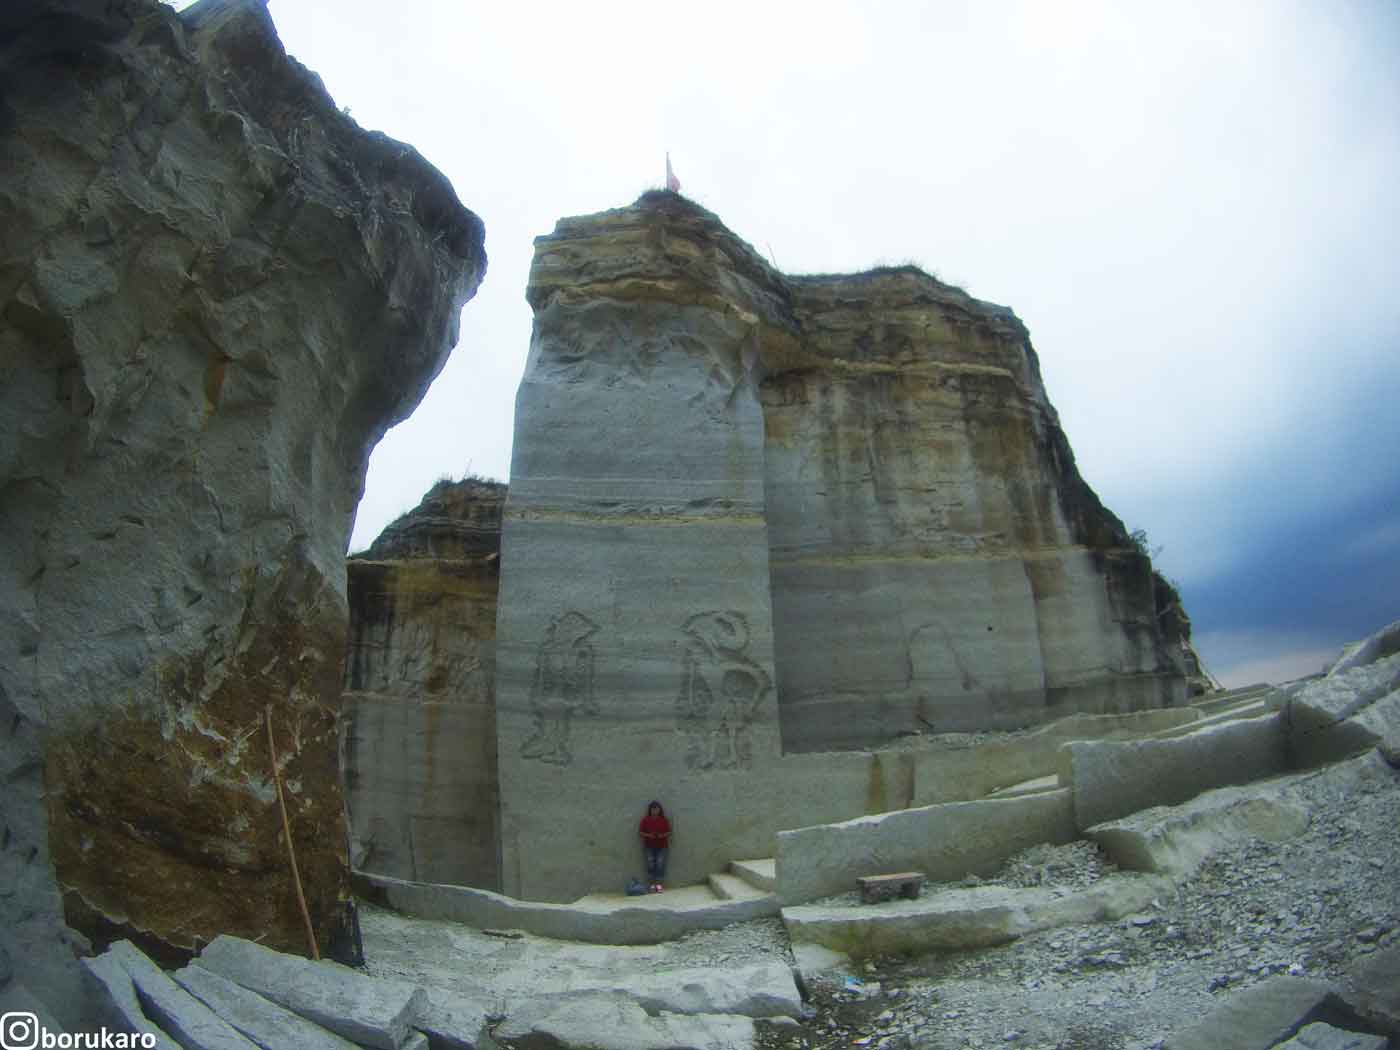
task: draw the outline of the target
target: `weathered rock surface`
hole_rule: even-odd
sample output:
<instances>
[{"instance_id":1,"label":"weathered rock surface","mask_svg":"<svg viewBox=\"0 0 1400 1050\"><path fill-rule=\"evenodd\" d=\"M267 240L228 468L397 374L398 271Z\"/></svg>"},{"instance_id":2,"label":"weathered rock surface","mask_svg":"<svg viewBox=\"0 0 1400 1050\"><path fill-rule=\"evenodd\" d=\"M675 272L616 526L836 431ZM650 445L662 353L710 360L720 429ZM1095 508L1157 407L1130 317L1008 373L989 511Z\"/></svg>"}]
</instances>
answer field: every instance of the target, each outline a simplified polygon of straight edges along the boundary
<instances>
[{"instance_id":1,"label":"weathered rock surface","mask_svg":"<svg viewBox=\"0 0 1400 1050\"><path fill-rule=\"evenodd\" d=\"M1024 726L1076 711L1115 712L1179 704L1196 669L1178 599L1077 473L1023 326L1008 309L979 302L911 268L840 277L781 276L705 210L663 192L616 211L565 220L538 242L527 295L536 313L529 361L518 397L512 480L503 527L497 646L497 731L501 794L502 890L551 900L624 883L638 849L630 815L653 797L685 800L672 855L678 880L696 880L736 856L707 856L704 845L740 826L734 848L761 857L798 788L776 769L805 752L886 744L902 732ZM558 819L560 799L585 820Z\"/></svg>"},{"instance_id":2,"label":"weathered rock surface","mask_svg":"<svg viewBox=\"0 0 1400 1050\"><path fill-rule=\"evenodd\" d=\"M148 944L186 951L222 929L305 950L275 799L263 713L271 704L293 835L314 925L323 943L335 940L348 887L344 808L337 767L336 726L345 650L344 550L371 446L417 403L455 340L458 312L485 270L481 222L458 202L446 180L409 147L358 127L335 107L317 77L286 56L259 0L204 0L178 14L156 0L17 0L0 13L0 229L0 535L0 709L6 885L18 887L0 900L0 943L31 960L34 988L67 1021L82 998L60 918L103 939L122 929Z\"/></svg>"},{"instance_id":3,"label":"weathered rock surface","mask_svg":"<svg viewBox=\"0 0 1400 1050\"><path fill-rule=\"evenodd\" d=\"M500 534L505 485L469 478L460 482L441 481L428 492L419 507L392 523L368 550L347 561L350 624L346 670L344 762L356 868L407 879L498 889L496 814L495 638Z\"/></svg>"}]
</instances>

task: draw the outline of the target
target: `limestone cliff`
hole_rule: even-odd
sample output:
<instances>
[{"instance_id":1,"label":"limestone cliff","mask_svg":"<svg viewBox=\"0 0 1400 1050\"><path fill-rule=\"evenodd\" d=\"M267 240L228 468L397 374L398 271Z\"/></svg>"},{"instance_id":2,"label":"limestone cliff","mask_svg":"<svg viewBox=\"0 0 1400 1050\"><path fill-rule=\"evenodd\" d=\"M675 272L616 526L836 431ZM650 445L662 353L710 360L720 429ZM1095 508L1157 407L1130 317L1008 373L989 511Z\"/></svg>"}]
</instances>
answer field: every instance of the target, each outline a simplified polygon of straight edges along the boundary
<instances>
[{"instance_id":1,"label":"limestone cliff","mask_svg":"<svg viewBox=\"0 0 1400 1050\"><path fill-rule=\"evenodd\" d=\"M501 516L505 500L505 485L471 478L461 482L441 481L428 491L419 507L394 521L368 549L347 561L350 629L346 668L344 765L357 868L419 881L463 883L495 889L497 882L494 656Z\"/></svg>"},{"instance_id":2,"label":"limestone cliff","mask_svg":"<svg viewBox=\"0 0 1400 1050\"><path fill-rule=\"evenodd\" d=\"M684 798L693 815L683 840L699 867L714 836L751 836L761 846L787 800L762 797L785 789L774 771L795 752L880 745L902 731L1010 728L1079 710L1113 712L1175 704L1185 698L1186 620L1160 610L1151 565L1079 476L1024 327L1009 309L981 302L910 267L843 276L789 277L776 272L709 213L674 194L648 193L631 207L565 220L538 242L526 297L536 312L530 355L518 398L511 486L503 525L501 590L496 642L503 885L507 892L552 896L579 884L578 863L631 852L633 831L616 815L655 796ZM606 814L617 828L559 827L558 798L580 814Z\"/></svg>"},{"instance_id":3,"label":"limestone cliff","mask_svg":"<svg viewBox=\"0 0 1400 1050\"><path fill-rule=\"evenodd\" d=\"M485 271L481 223L413 148L360 128L336 108L317 77L286 56L260 0L203 0L179 14L155 0L17 0L0 15L0 368L0 701L5 765L3 879L1 943L67 1017L78 1000L63 953L52 949L66 921L99 940L121 929L156 949L183 951L222 931L306 951L276 804L264 717L270 705L301 874L321 944L335 940L349 881L336 741L347 615L343 554L371 447L416 405L455 341L459 310Z\"/></svg>"}]
</instances>

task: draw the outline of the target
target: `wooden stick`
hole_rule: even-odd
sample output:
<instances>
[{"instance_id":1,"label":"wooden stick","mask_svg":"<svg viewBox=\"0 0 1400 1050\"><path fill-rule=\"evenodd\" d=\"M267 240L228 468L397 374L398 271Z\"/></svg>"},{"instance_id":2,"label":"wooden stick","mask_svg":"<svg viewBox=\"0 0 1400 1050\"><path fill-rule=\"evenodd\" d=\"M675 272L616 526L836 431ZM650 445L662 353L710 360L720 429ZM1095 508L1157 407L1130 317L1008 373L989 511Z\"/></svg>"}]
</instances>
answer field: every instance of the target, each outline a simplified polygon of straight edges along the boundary
<instances>
[{"instance_id":1,"label":"wooden stick","mask_svg":"<svg viewBox=\"0 0 1400 1050\"><path fill-rule=\"evenodd\" d=\"M283 793L272 727L272 704L266 705L266 723L273 773L294 884L311 951L311 955L314 960L320 960L319 951L300 878L292 840L288 815Z\"/></svg>"}]
</instances>

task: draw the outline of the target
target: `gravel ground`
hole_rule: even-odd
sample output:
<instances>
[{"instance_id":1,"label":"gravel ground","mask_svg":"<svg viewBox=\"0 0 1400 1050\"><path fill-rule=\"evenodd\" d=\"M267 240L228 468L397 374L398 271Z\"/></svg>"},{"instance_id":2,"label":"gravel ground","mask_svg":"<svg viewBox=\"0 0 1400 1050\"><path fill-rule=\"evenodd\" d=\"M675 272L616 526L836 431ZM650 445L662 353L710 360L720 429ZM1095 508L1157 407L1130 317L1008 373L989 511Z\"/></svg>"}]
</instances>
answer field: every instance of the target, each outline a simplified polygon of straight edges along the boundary
<instances>
[{"instance_id":1,"label":"gravel ground","mask_svg":"<svg viewBox=\"0 0 1400 1050\"><path fill-rule=\"evenodd\" d=\"M1286 842L1243 841L1212 856L1175 894L1118 923L1060 927L990 950L874 960L853 974L859 989L838 978L811 982L812 1012L799 1029L764 1031L764 1047L871 1047L880 1050L955 1050L1012 1046L1029 1050L1147 1050L1212 1009L1223 997L1278 972L1337 980L1356 959L1400 939L1400 774L1371 755L1297 779L1287 794L1308 807L1313 819L1305 834ZM1063 847L1038 847L1015 857L993 881L1010 885L1088 885L1114 869L1086 842Z\"/></svg>"}]
</instances>

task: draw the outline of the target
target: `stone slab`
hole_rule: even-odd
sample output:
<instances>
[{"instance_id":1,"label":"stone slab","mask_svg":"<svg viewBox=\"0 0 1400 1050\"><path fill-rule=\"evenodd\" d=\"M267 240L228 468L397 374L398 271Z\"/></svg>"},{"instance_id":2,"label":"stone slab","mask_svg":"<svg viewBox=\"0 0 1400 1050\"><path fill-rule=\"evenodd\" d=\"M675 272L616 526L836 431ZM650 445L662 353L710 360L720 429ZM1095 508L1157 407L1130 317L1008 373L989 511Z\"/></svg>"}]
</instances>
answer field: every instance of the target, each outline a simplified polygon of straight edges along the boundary
<instances>
[{"instance_id":1,"label":"stone slab","mask_svg":"<svg viewBox=\"0 0 1400 1050\"><path fill-rule=\"evenodd\" d=\"M1153 898L1171 890L1172 882L1164 877L1125 874L1107 878L1086 889L1062 896L1050 889L989 886L945 890L915 901L898 901L869 906L796 906L783 908L783 919L793 942L809 942L857 958L896 953L982 948L1003 944L1034 931L1070 924L1116 920L1148 906Z\"/></svg>"},{"instance_id":2,"label":"stone slab","mask_svg":"<svg viewBox=\"0 0 1400 1050\"><path fill-rule=\"evenodd\" d=\"M425 918L443 919L485 929L517 929L547 937L601 944L633 945L661 943L696 929L716 929L737 922L777 915L779 906L772 894L721 902L706 889L703 894L688 898L685 890L643 897L586 898L570 904L524 901L488 891L456 886L418 883L362 872L356 874L356 884L366 895L400 912Z\"/></svg>"},{"instance_id":3,"label":"stone slab","mask_svg":"<svg viewBox=\"0 0 1400 1050\"><path fill-rule=\"evenodd\" d=\"M108 951L130 975L145 1013L188 1050L256 1050L256 1046L236 1030L202 1001L180 986L129 941L118 941Z\"/></svg>"},{"instance_id":4,"label":"stone slab","mask_svg":"<svg viewBox=\"0 0 1400 1050\"><path fill-rule=\"evenodd\" d=\"M100 1022L117 1031L153 1035L157 1050L181 1050L180 1046L164 1033L143 1011L130 973L111 952L95 957L83 959L80 963L89 979L89 991L96 1004Z\"/></svg>"},{"instance_id":5,"label":"stone slab","mask_svg":"<svg viewBox=\"0 0 1400 1050\"><path fill-rule=\"evenodd\" d=\"M1303 1027L1296 1036L1277 1046L1277 1050L1385 1050L1388 1043L1387 1037L1346 1030L1321 1022L1314 1022Z\"/></svg>"},{"instance_id":6,"label":"stone slab","mask_svg":"<svg viewBox=\"0 0 1400 1050\"><path fill-rule=\"evenodd\" d=\"M776 864L779 898L785 904L794 904L856 889L856 879L861 876L912 870L922 871L933 881L954 882L970 874L988 875L1017 851L1042 843L1066 843L1076 838L1072 797L1066 789L1034 796L942 804L858 818L849 821L779 832Z\"/></svg>"},{"instance_id":7,"label":"stone slab","mask_svg":"<svg viewBox=\"0 0 1400 1050\"><path fill-rule=\"evenodd\" d=\"M474 998L440 988L429 987L424 989L424 998L419 1008L417 1027L427 1035L433 1050L475 1050L486 1045L483 1039L492 1006L483 998Z\"/></svg>"},{"instance_id":8,"label":"stone slab","mask_svg":"<svg viewBox=\"0 0 1400 1050\"><path fill-rule=\"evenodd\" d=\"M58 1035L66 1031L59 1020L51 1013L47 1005L30 991L24 983L16 980L0 981L0 1015L12 1013L25 1013L34 1015L40 1030Z\"/></svg>"},{"instance_id":9,"label":"stone slab","mask_svg":"<svg viewBox=\"0 0 1400 1050\"><path fill-rule=\"evenodd\" d=\"M1122 869L1167 874L1179 879L1192 873L1210 853L1253 837L1273 842L1285 841L1305 831L1311 821L1306 808L1283 799L1278 781L1267 785L1216 789L1178 806L1150 808L1121 819L1094 826L1086 832Z\"/></svg>"},{"instance_id":10,"label":"stone slab","mask_svg":"<svg viewBox=\"0 0 1400 1050\"><path fill-rule=\"evenodd\" d=\"M1102 715L1078 714L1059 719L1036 730L959 749L909 753L906 757L914 766L914 788L909 805L920 805L980 799L999 789L1059 773L1059 748L1069 741L1135 739L1198 722L1201 713L1191 706Z\"/></svg>"},{"instance_id":11,"label":"stone slab","mask_svg":"<svg viewBox=\"0 0 1400 1050\"><path fill-rule=\"evenodd\" d=\"M1348 975L1348 1003L1365 1019L1400 1040L1400 943L1394 943L1354 964Z\"/></svg>"},{"instance_id":12,"label":"stone slab","mask_svg":"<svg viewBox=\"0 0 1400 1050\"><path fill-rule=\"evenodd\" d=\"M1272 716L1216 726L1166 740L1072 742L1060 750L1060 779L1073 788L1075 819L1081 830L1159 805L1176 805L1210 789L1255 781L1286 771L1285 726L1279 713Z\"/></svg>"},{"instance_id":13,"label":"stone slab","mask_svg":"<svg viewBox=\"0 0 1400 1050\"><path fill-rule=\"evenodd\" d=\"M380 1050L398 1050L415 1022L424 992L407 983L371 978L335 963L318 962L273 951L252 942L224 935L215 938L194 961L195 965L219 974L357 1043Z\"/></svg>"},{"instance_id":14,"label":"stone slab","mask_svg":"<svg viewBox=\"0 0 1400 1050\"><path fill-rule=\"evenodd\" d=\"M1200 1021L1166 1039L1163 1050L1266 1050L1291 1037L1327 1010L1333 997L1332 986L1319 981L1286 976L1277 976L1234 994Z\"/></svg>"},{"instance_id":15,"label":"stone slab","mask_svg":"<svg viewBox=\"0 0 1400 1050\"><path fill-rule=\"evenodd\" d=\"M761 963L723 967L701 967L667 966L648 972L619 969L615 974L595 973L571 979L581 982L571 987L554 987L535 996L528 995L512 1000L511 1013L547 1011L556 1003L608 996L627 997L653 1016L665 1013L680 1015L732 1015L759 1019L796 1014L801 1011L801 998L790 967L775 960Z\"/></svg>"},{"instance_id":16,"label":"stone slab","mask_svg":"<svg viewBox=\"0 0 1400 1050\"><path fill-rule=\"evenodd\" d=\"M290 1010L216 973L192 964L171 975L176 983L204 1003L232 1026L260 1046L294 1045L300 1050L354 1050L356 1045Z\"/></svg>"},{"instance_id":17,"label":"stone slab","mask_svg":"<svg viewBox=\"0 0 1400 1050\"><path fill-rule=\"evenodd\" d=\"M681 1015L663 1012L653 1017L625 995L598 994L558 1000L546 1000L523 1005L492 1030L491 1037L502 1050L559 1050L563 1048L623 1050L751 1050L755 1045L755 1030L752 1018L713 1014Z\"/></svg>"}]
</instances>

